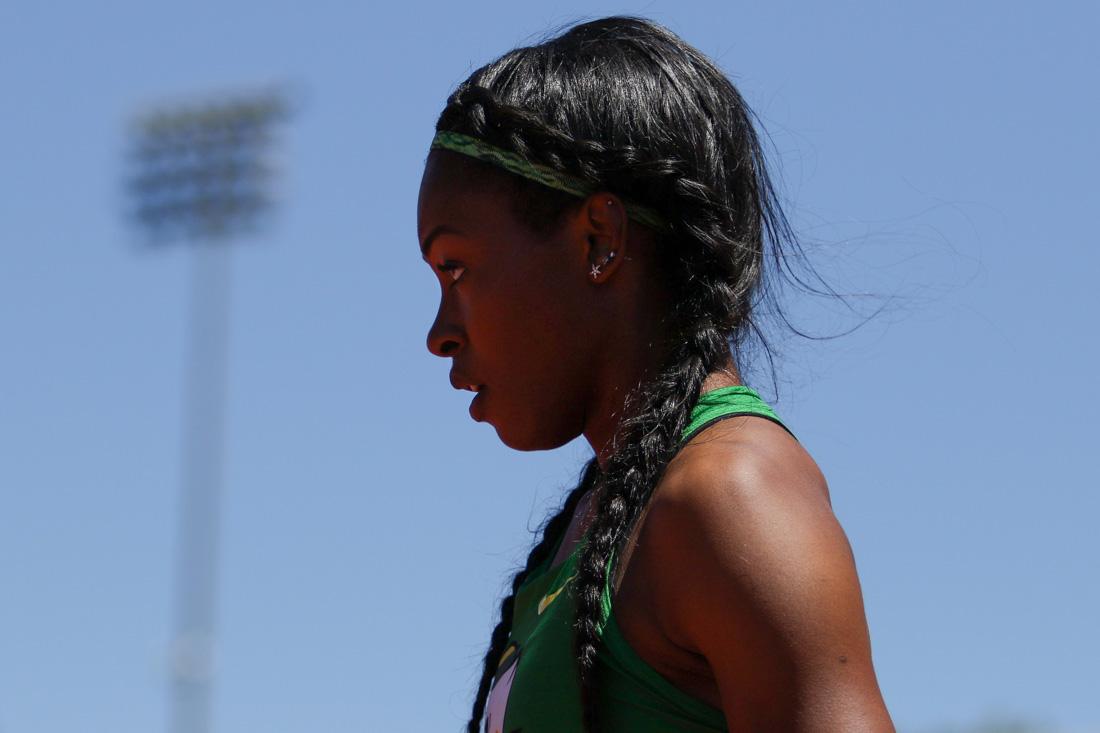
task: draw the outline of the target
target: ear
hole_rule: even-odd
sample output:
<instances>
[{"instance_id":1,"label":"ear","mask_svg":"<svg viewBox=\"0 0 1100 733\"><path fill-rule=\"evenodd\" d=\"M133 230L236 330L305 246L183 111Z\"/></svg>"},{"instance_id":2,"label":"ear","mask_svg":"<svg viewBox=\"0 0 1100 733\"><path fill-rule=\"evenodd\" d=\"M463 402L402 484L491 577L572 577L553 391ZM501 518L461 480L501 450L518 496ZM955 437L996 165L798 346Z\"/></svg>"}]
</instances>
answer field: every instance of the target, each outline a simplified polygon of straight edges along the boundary
<instances>
[{"instance_id":1,"label":"ear","mask_svg":"<svg viewBox=\"0 0 1100 733\"><path fill-rule=\"evenodd\" d=\"M628 217L622 202L616 195L603 191L598 191L585 198L575 219L576 235L581 244L579 248L586 279L592 284L601 284L612 278L627 255L627 239Z\"/></svg>"}]
</instances>

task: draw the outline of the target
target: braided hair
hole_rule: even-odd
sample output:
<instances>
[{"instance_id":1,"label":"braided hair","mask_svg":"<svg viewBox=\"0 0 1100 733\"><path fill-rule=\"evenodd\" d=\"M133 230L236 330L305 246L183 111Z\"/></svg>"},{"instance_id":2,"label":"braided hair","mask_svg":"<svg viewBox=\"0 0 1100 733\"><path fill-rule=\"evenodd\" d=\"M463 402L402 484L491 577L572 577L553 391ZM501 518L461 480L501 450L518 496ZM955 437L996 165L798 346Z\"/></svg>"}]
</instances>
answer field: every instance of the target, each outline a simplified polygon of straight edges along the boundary
<instances>
[{"instance_id":1,"label":"braided hair","mask_svg":"<svg viewBox=\"0 0 1100 733\"><path fill-rule=\"evenodd\" d=\"M602 472L593 458L559 512L544 525L542 534L501 605L499 621L492 634L467 731L478 733L494 673L511 629L515 593L531 571L545 560L568 524L582 495L592 488L595 515L586 532L577 563L575 645L585 730L597 731L597 653L603 621L602 595L612 558L619 555L665 469L680 447L681 435L707 375L730 364L739 367L749 335L758 336L775 374L771 351L755 316L760 300L771 291L765 284L766 247L770 245L781 272L785 264L784 244L798 248L767 173L752 114L731 82L709 59L668 30L643 18L616 16L579 24L538 45L515 49L472 73L450 96L436 129L471 135L537 163L584 180L594 189L610 190L659 212L668 227L656 233L661 268L675 297L668 321L677 345L660 369L630 393ZM551 229L576 197L509 175L517 215L537 232Z\"/></svg>"}]
</instances>

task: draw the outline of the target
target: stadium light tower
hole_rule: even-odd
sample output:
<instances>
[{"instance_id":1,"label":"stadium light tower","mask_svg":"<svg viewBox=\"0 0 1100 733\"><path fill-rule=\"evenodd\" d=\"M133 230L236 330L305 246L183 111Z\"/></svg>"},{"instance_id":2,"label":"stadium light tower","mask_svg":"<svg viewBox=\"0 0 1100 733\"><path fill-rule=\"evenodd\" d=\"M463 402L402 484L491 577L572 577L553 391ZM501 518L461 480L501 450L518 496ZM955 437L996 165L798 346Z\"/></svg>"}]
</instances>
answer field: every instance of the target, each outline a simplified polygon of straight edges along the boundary
<instances>
[{"instance_id":1,"label":"stadium light tower","mask_svg":"<svg viewBox=\"0 0 1100 733\"><path fill-rule=\"evenodd\" d=\"M287 105L281 95L269 93L153 113L138 119L131 140L132 174L128 181L135 222L144 230L150 244L185 243L193 250L183 410L182 474L180 492L174 634L171 656L171 707L169 715L171 733L206 733L210 730L213 651L223 447L224 403L230 281L229 243L236 238L256 231L273 204L267 190L273 175L268 159L274 124L287 116Z\"/></svg>"}]
</instances>

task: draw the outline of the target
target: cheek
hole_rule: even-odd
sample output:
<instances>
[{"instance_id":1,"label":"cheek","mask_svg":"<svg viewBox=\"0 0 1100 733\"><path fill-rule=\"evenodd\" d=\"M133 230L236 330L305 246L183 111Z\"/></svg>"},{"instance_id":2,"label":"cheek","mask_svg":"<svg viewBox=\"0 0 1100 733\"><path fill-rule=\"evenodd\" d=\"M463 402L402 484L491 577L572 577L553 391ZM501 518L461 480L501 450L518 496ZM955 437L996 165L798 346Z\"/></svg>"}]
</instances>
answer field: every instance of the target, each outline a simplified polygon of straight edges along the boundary
<instances>
[{"instance_id":1,"label":"cheek","mask_svg":"<svg viewBox=\"0 0 1100 733\"><path fill-rule=\"evenodd\" d=\"M488 317L493 324L501 347L507 350L512 358L525 365L560 368L567 360L562 358L564 353L580 348L577 316L575 314L575 294L562 287L559 281L548 277L540 279L531 276L523 278L517 277L500 282L491 301L485 304L489 310Z\"/></svg>"},{"instance_id":2,"label":"cheek","mask_svg":"<svg viewBox=\"0 0 1100 733\"><path fill-rule=\"evenodd\" d=\"M553 279L530 276L526 278L503 278L471 306L469 339L474 361L487 370L485 377L494 393L487 401L491 416L503 421L497 426L505 443L517 448L519 444L539 445L572 439L577 433L576 423L583 415L584 396L593 371L587 360L589 339L582 319L576 315L576 294L567 292Z\"/></svg>"}]
</instances>

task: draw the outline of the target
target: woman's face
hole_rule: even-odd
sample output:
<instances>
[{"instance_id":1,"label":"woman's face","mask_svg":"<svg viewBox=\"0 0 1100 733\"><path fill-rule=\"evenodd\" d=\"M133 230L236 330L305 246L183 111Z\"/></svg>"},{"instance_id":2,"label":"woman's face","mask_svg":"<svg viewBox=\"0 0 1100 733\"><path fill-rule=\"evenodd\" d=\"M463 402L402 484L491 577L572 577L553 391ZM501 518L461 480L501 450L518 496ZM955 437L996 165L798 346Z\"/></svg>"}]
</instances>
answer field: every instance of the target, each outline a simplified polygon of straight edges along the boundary
<instances>
[{"instance_id":1,"label":"woman's face","mask_svg":"<svg viewBox=\"0 0 1100 733\"><path fill-rule=\"evenodd\" d=\"M595 360L601 331L588 278L590 255L583 234L567 211L557 232L542 236L533 232L512 214L512 201L460 155L446 151L431 152L419 192L418 229L421 248L442 289L438 313L428 333L427 344L432 354L452 359L451 382L456 389L475 388L469 414L475 419L493 425L504 444L523 451L558 447L582 433L597 371Z\"/></svg>"}]
</instances>

